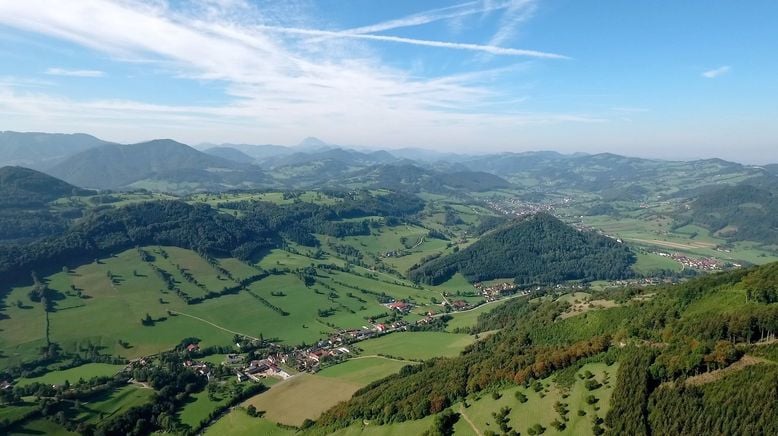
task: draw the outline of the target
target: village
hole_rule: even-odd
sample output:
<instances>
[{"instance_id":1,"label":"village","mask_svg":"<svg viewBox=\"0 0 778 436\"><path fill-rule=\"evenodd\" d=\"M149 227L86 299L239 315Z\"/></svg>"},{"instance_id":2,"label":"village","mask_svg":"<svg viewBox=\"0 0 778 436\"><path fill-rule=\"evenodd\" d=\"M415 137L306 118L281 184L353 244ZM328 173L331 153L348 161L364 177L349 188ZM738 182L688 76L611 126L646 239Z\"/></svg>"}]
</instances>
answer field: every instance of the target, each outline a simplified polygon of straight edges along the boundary
<instances>
[{"instance_id":1,"label":"village","mask_svg":"<svg viewBox=\"0 0 778 436\"><path fill-rule=\"evenodd\" d=\"M511 199L491 200L487 200L486 205L490 208L500 213L511 216L521 217L542 212L551 213L555 210L555 205L551 203L536 203L523 201L517 198L509 198ZM566 204L571 200L565 199L561 201Z\"/></svg>"},{"instance_id":2,"label":"village","mask_svg":"<svg viewBox=\"0 0 778 436\"><path fill-rule=\"evenodd\" d=\"M726 263L718 259L711 257L690 257L676 252L672 253L662 252L654 252L654 254L664 257L668 257L678 262L685 268L711 272L716 271L720 271L729 268L738 268L742 266L737 263Z\"/></svg>"},{"instance_id":3,"label":"village","mask_svg":"<svg viewBox=\"0 0 778 436\"><path fill-rule=\"evenodd\" d=\"M464 295L483 297L475 303L459 299L448 299L455 293L444 293L444 301L440 303L441 311L426 310L421 318L412 324L400 318L410 313L415 306L409 301L395 300L383 304L393 316L391 321L368 320L368 324L357 329L342 329L313 345L291 348L257 338L246 338L235 344L237 348L252 350L258 349L266 350L260 359L253 353L228 353L219 365L230 370L240 383L248 381L259 382L268 378L283 380L290 378L296 372L304 372L315 373L325 367L342 361L355 354L354 345L358 342L384 335L426 326L439 321L440 317L448 314L475 309L483 304L495 302L508 297L529 295L530 290L520 290L516 284L507 282L488 284L476 283L473 290L464 291ZM213 363L193 358L184 361L183 365L201 376L205 377L210 381L213 375ZM201 354L200 343L194 342L185 345L183 349L188 355L197 356ZM139 359L129 365L147 365L147 359ZM254 359L248 359L247 355L253 355Z\"/></svg>"}]
</instances>

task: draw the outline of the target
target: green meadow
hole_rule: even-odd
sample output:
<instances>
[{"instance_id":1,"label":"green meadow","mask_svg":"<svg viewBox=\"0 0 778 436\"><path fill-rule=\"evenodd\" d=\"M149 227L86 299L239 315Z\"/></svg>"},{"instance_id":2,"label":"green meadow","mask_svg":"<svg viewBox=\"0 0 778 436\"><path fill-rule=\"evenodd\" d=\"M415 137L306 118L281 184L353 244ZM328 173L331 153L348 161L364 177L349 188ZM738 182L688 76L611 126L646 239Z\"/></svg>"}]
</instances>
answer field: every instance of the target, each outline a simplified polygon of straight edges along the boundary
<instances>
[{"instance_id":1,"label":"green meadow","mask_svg":"<svg viewBox=\"0 0 778 436\"><path fill-rule=\"evenodd\" d=\"M77 433L69 432L63 427L47 419L42 418L34 420L20 423L9 428L9 435L36 435L59 436L77 436Z\"/></svg>"},{"instance_id":2,"label":"green meadow","mask_svg":"<svg viewBox=\"0 0 778 436\"><path fill-rule=\"evenodd\" d=\"M382 357L377 357L368 356L364 357L354 358L330 367L328 367L317 373L318 376L335 378L350 382L366 385L374 381L396 373L403 367L414 362L405 362Z\"/></svg>"},{"instance_id":3,"label":"green meadow","mask_svg":"<svg viewBox=\"0 0 778 436\"><path fill-rule=\"evenodd\" d=\"M187 337L199 337L205 346L230 344L235 334L273 338L291 345L314 342L338 328L359 328L366 325L368 319L388 311L373 294L383 294L396 299L409 299L422 306L431 304L432 299L440 299L439 293L411 286L407 280L353 266L353 273L320 270L315 284L308 288L292 270L316 264L334 263L343 265L343 261L333 258L315 259L281 250L273 250L255 266L230 258L216 260L237 280L258 274L261 268L275 269L280 272L248 285L248 290L207 300L197 304L188 304L168 287L147 262L142 261L136 250L128 250L112 256L43 278L54 294L54 310L48 314L50 341L58 343L65 351L75 351L90 346L99 346L102 352L131 359L171 348ZM30 285L9 289L5 295L0 334L0 369L36 357L39 349L46 344L46 317L40 305L29 300ZM235 284L193 251L170 247L144 247L154 258L152 263L169 274L177 287L191 297L203 296L207 290L219 291ZM143 326L140 321L148 314L155 321L153 326ZM191 275L192 281L187 281L181 271Z\"/></svg>"},{"instance_id":4,"label":"green meadow","mask_svg":"<svg viewBox=\"0 0 778 436\"><path fill-rule=\"evenodd\" d=\"M269 436L280 436L295 435L295 431L280 427L275 423L263 418L251 417L246 413L244 408L235 408L211 426L207 428L204 434L207 436L221 436L225 435L238 436L254 436L258 435Z\"/></svg>"},{"instance_id":5,"label":"green meadow","mask_svg":"<svg viewBox=\"0 0 778 436\"><path fill-rule=\"evenodd\" d=\"M454 312L450 314L451 318L446 325L446 330L450 332L456 331L460 329L468 329L475 326L478 318L481 314L489 312L505 302L506 301L496 301L498 302L484 304L472 310L461 312Z\"/></svg>"},{"instance_id":6,"label":"green meadow","mask_svg":"<svg viewBox=\"0 0 778 436\"><path fill-rule=\"evenodd\" d=\"M379 426L368 423L356 424L346 428L333 432L332 435L343 436L399 436L420 435L432 427L434 420L434 416L430 416L423 419Z\"/></svg>"},{"instance_id":7,"label":"green meadow","mask_svg":"<svg viewBox=\"0 0 778 436\"><path fill-rule=\"evenodd\" d=\"M128 385L112 392L99 395L98 396L82 402L75 415L69 418L81 422L89 422L96 423L108 418L121 414L131 408L150 402L154 392L152 389L142 387L134 385Z\"/></svg>"},{"instance_id":8,"label":"green meadow","mask_svg":"<svg viewBox=\"0 0 778 436\"><path fill-rule=\"evenodd\" d=\"M207 389L191 395L191 398L179 413L178 416L181 422L194 428L202 421L208 418L209 414L218 407L227 403L229 399L227 396L217 395L215 400L210 400Z\"/></svg>"},{"instance_id":9,"label":"green meadow","mask_svg":"<svg viewBox=\"0 0 778 436\"><path fill-rule=\"evenodd\" d=\"M87 380L94 377L99 377L112 376L121 371L125 367L122 365L115 365L100 363L90 363L68 369L51 371L41 376L32 378L21 378L18 383L21 386L38 383L58 385L64 384L66 380L73 384L80 379Z\"/></svg>"},{"instance_id":10,"label":"green meadow","mask_svg":"<svg viewBox=\"0 0 778 436\"><path fill-rule=\"evenodd\" d=\"M634 271L640 274L650 275L659 271L665 270L674 271L679 271L682 269L682 265L678 262L668 257L660 256L656 254L638 251L636 255L636 262L633 266Z\"/></svg>"},{"instance_id":11,"label":"green meadow","mask_svg":"<svg viewBox=\"0 0 778 436\"><path fill-rule=\"evenodd\" d=\"M395 357L403 359L412 359L416 360L427 359L434 357L452 357L457 355L475 340L472 335L441 332L397 332L360 342L357 346L362 350L362 355L382 355Z\"/></svg>"}]
</instances>

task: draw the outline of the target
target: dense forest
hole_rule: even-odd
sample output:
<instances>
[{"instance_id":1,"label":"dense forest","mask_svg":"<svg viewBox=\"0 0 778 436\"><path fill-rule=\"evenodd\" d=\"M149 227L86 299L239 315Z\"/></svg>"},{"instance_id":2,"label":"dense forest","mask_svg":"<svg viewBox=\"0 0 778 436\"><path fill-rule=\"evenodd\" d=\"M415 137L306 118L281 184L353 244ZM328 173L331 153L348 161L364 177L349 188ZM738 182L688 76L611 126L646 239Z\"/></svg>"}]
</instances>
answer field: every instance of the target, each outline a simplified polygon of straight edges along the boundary
<instances>
[{"instance_id":1,"label":"dense forest","mask_svg":"<svg viewBox=\"0 0 778 436\"><path fill-rule=\"evenodd\" d=\"M605 421L612 434L703 434L706 427L718 434L776 434L778 422L778 370L774 364L758 364L739 374L700 386L685 384L687 378L729 366L745 353L757 353L769 347L754 347L751 343L773 337L778 333L778 305L753 300L719 306L714 304L723 292L745 292L778 269L778 263L765 266L701 277L682 284L651 289L651 298L633 298L645 291L638 289L611 290L607 296L625 302L622 306L565 319L559 318L570 304L541 298L537 300L516 299L480 316L474 332L502 329L498 333L472 345L459 358L431 360L420 366L404 368L399 374L374 383L356 393L352 399L326 412L317 423L318 428L330 430L363 419L384 423L416 419L439 412L467 396L498 386L525 384L586 359L621 360L621 365L612 400L613 406ZM732 402L726 398L739 398L753 391L758 406L745 398ZM701 313L699 306L710 308Z\"/></svg>"},{"instance_id":2,"label":"dense forest","mask_svg":"<svg viewBox=\"0 0 778 436\"><path fill-rule=\"evenodd\" d=\"M634 261L634 256L628 248L612 239L590 232L578 231L547 214L537 214L515 222L486 235L474 244L456 253L433 260L411 271L409 275L412 280L430 284L440 284L459 271L473 283L497 278L514 278L518 284L553 283L574 280L618 279L630 275L630 266Z\"/></svg>"}]
</instances>

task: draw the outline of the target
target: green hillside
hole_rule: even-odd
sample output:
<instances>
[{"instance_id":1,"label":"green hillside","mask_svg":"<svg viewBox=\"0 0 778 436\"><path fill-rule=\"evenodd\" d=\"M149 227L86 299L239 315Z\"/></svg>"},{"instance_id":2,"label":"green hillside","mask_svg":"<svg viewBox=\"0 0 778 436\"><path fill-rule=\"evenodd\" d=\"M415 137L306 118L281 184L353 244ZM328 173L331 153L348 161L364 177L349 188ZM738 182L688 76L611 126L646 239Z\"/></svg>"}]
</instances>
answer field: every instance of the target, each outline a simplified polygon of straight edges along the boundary
<instances>
[{"instance_id":1,"label":"green hillside","mask_svg":"<svg viewBox=\"0 0 778 436\"><path fill-rule=\"evenodd\" d=\"M778 407L774 399L778 365L771 344L778 329L778 306L767 297L754 298L754 289L761 289L778 268L776 263L761 267L707 276L674 286L643 290L615 290L598 293L599 298L611 298L624 303L574 316L560 316L570 310L570 302L563 299L513 300L479 317L477 329L483 331L501 328L500 332L472 345L458 358L433 360L423 365L404 369L399 373L356 393L353 399L326 412L316 424L324 433L362 420L378 425L415 420L450 409L472 418L490 420L478 405L481 397L505 395L504 385L525 387L524 395L531 398L526 388L541 382L538 392L552 393L542 380L553 374L564 387L573 385L587 362L620 363L609 406L602 404L593 410L582 404L571 408L573 397L559 400L566 411L552 422L553 414L536 413L510 425L520 430L534 422L547 429L564 423L564 429L578 421L565 419L565 415L580 407L589 418L595 413L599 417L575 432L600 434L607 427L617 434L665 434L681 427L684 433L698 433L705 425L724 433L750 432L769 435L777 430ZM585 387L592 392L602 388L606 381L596 374ZM705 424L695 419L700 416L710 417ZM468 403L473 411L456 406ZM590 404L605 401L595 396ZM751 392L753 401L741 398ZM499 404L487 409L497 413ZM516 418L509 408L507 417Z\"/></svg>"}]
</instances>

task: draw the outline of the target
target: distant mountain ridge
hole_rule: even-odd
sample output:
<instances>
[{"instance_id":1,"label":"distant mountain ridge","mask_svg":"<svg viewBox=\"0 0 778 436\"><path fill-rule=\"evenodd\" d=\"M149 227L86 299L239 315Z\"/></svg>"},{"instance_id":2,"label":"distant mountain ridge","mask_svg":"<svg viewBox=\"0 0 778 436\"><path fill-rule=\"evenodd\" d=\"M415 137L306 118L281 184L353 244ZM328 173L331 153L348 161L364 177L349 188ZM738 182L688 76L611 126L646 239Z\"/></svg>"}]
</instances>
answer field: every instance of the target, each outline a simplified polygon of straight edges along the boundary
<instances>
[{"instance_id":1,"label":"distant mountain ridge","mask_svg":"<svg viewBox=\"0 0 778 436\"><path fill-rule=\"evenodd\" d=\"M181 193L203 190L252 189L276 186L291 189L308 189L316 187L381 187L416 192L423 190L437 192L498 189L512 185L529 189L532 195L539 196L561 190L576 190L599 195L603 201L641 201L697 195L700 189L721 175L730 175L728 185L745 180L755 186L769 189L778 177L777 165L752 166L716 159L704 159L693 161L672 161L621 156L611 153L588 154L584 153L563 154L553 151L510 152L481 155L458 154L411 148L384 150L356 149L335 145L314 137L305 138L296 146L236 144L199 144L200 151L174 141L156 140L133 145L116 144L83 134L68 135L37 133L1 132L0 137L0 164L20 165L42 170L76 185L106 189L143 188ZM157 144L158 150L141 144Z\"/></svg>"},{"instance_id":2,"label":"distant mountain ridge","mask_svg":"<svg viewBox=\"0 0 778 436\"><path fill-rule=\"evenodd\" d=\"M105 189L118 189L146 179L165 179L166 175L177 176L176 181L196 181L205 174L213 173L214 177L235 172L262 173L259 168L242 164L198 151L191 147L172 140L163 139L130 145L110 144L87 150L73 156L49 170L49 173L71 183L81 186ZM187 176L187 171L193 171Z\"/></svg>"},{"instance_id":3,"label":"distant mountain ridge","mask_svg":"<svg viewBox=\"0 0 778 436\"><path fill-rule=\"evenodd\" d=\"M255 159L247 154L235 148L230 147L226 147L216 146L201 151L207 154L229 160L234 162L250 164L255 162Z\"/></svg>"},{"instance_id":4,"label":"distant mountain ridge","mask_svg":"<svg viewBox=\"0 0 778 436\"><path fill-rule=\"evenodd\" d=\"M4 131L0 133L0 166L7 165L16 165L41 169L45 169L74 154L82 151L109 143L93 136L80 133L70 134Z\"/></svg>"}]
</instances>

